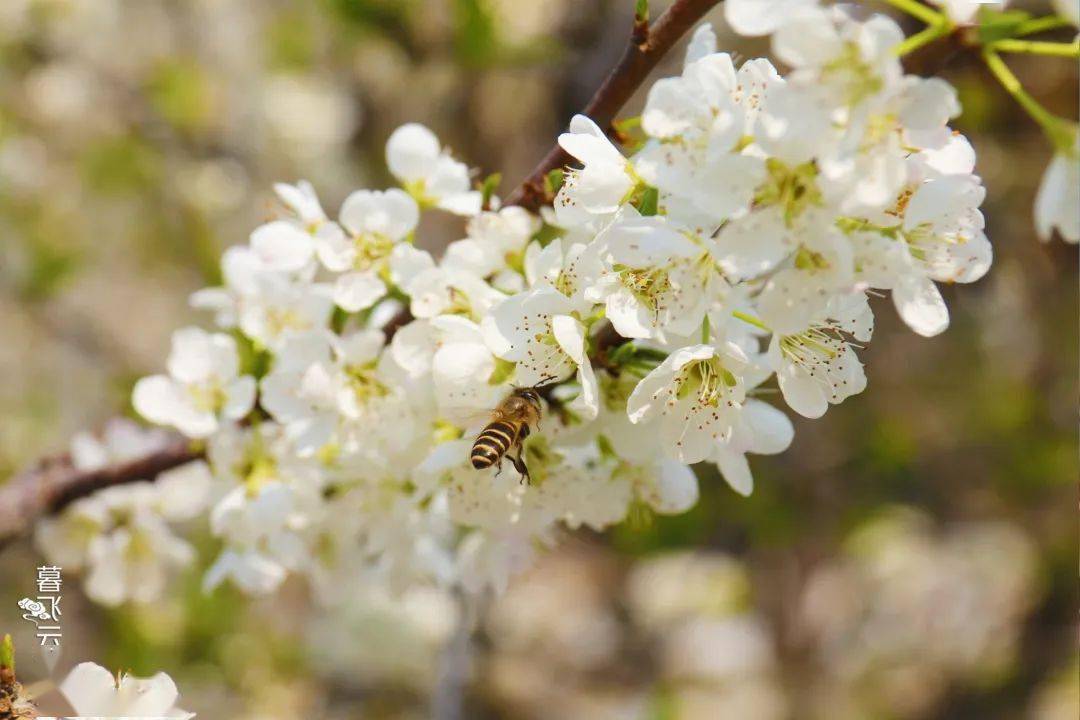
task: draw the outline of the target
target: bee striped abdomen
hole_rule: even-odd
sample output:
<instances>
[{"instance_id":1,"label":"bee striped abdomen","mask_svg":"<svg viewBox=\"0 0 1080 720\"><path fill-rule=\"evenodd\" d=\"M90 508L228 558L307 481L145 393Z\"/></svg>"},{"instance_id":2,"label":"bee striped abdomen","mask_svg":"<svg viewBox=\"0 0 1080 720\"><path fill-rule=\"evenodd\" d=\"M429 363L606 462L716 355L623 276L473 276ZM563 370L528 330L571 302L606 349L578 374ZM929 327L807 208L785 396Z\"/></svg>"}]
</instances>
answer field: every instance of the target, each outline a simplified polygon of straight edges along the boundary
<instances>
[{"instance_id":1,"label":"bee striped abdomen","mask_svg":"<svg viewBox=\"0 0 1080 720\"><path fill-rule=\"evenodd\" d=\"M516 427L512 424L504 421L496 421L485 427L476 440L471 450L471 461L474 468L481 469L490 467L498 462L516 440L518 432Z\"/></svg>"}]
</instances>

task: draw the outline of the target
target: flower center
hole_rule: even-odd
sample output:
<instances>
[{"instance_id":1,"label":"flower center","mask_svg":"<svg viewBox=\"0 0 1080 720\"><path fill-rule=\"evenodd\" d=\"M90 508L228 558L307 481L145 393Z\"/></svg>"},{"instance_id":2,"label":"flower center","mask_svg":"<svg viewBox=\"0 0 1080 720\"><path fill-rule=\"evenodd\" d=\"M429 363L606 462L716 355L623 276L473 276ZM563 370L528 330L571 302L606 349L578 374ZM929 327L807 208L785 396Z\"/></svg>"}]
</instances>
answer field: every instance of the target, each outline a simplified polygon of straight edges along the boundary
<instances>
[{"instance_id":1,"label":"flower center","mask_svg":"<svg viewBox=\"0 0 1080 720\"><path fill-rule=\"evenodd\" d=\"M719 358L714 357L689 364L683 368L677 381L677 397L684 398L695 392L698 404L703 406L716 407L727 403L730 390L737 385L737 380L733 373L726 369Z\"/></svg>"},{"instance_id":2,"label":"flower center","mask_svg":"<svg viewBox=\"0 0 1080 720\"><path fill-rule=\"evenodd\" d=\"M660 267L640 268L631 268L616 264L615 269L621 283L626 288L656 316L662 310L662 299L663 295L672 291L673 287L668 274L668 268Z\"/></svg>"},{"instance_id":3,"label":"flower center","mask_svg":"<svg viewBox=\"0 0 1080 720\"><path fill-rule=\"evenodd\" d=\"M815 162L811 161L795 166L790 166L775 158L771 158L766 161L768 177L764 184L758 188L753 202L760 206L780 206L784 213L785 224L790 228L795 219L811 206L822 204L822 194L816 183L818 172Z\"/></svg>"},{"instance_id":4,"label":"flower center","mask_svg":"<svg viewBox=\"0 0 1080 720\"><path fill-rule=\"evenodd\" d=\"M859 47L855 42L847 41L839 55L821 68L823 79L835 79L842 88L846 102L850 105L854 105L880 91L883 86L883 79L877 75L873 66L862 59Z\"/></svg>"},{"instance_id":5,"label":"flower center","mask_svg":"<svg viewBox=\"0 0 1080 720\"><path fill-rule=\"evenodd\" d=\"M360 271L368 270L390 255L395 245L394 241L381 233L364 233L354 236L353 242L356 254L353 264L354 269Z\"/></svg>"},{"instance_id":6,"label":"flower center","mask_svg":"<svg viewBox=\"0 0 1080 720\"><path fill-rule=\"evenodd\" d=\"M825 270L830 269L831 265L823 254L809 249L802 245L797 252L794 259L795 267L801 270Z\"/></svg>"},{"instance_id":7,"label":"flower center","mask_svg":"<svg viewBox=\"0 0 1080 720\"><path fill-rule=\"evenodd\" d=\"M216 412L223 407L226 401L226 396L224 391L216 381L205 384L193 384L188 386L187 390L195 407L200 411L207 412Z\"/></svg>"},{"instance_id":8,"label":"flower center","mask_svg":"<svg viewBox=\"0 0 1080 720\"><path fill-rule=\"evenodd\" d=\"M388 388L376 376L374 362L362 365L347 365L344 370L347 384L349 388L354 394L358 405L362 405L374 399L380 398L389 394Z\"/></svg>"},{"instance_id":9,"label":"flower center","mask_svg":"<svg viewBox=\"0 0 1080 720\"><path fill-rule=\"evenodd\" d=\"M809 369L821 364L827 363L836 357L839 353L838 345L844 341L829 332L827 328L816 327L795 335L782 336L779 343L782 355L791 362Z\"/></svg>"},{"instance_id":10,"label":"flower center","mask_svg":"<svg viewBox=\"0 0 1080 720\"><path fill-rule=\"evenodd\" d=\"M266 318L267 328L271 336L278 336L289 330L293 330L306 329L310 324L303 319L293 308L272 307L266 310Z\"/></svg>"}]
</instances>

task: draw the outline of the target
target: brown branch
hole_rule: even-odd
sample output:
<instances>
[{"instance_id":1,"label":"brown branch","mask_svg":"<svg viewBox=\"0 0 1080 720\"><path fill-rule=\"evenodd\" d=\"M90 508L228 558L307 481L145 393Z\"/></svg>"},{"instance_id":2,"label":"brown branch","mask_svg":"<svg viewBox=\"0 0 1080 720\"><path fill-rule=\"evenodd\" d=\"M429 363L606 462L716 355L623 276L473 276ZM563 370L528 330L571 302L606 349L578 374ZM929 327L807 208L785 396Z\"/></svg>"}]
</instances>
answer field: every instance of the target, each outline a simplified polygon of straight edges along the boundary
<instances>
[{"instance_id":1,"label":"brown branch","mask_svg":"<svg viewBox=\"0 0 1080 720\"><path fill-rule=\"evenodd\" d=\"M65 454L44 459L35 466L15 476L0 486L0 549L11 540L28 533L37 517L56 512L75 500L96 491L110 486L155 478L160 473L203 456L202 451L195 447L191 441L179 435L169 435L159 448L135 460L90 471L80 470L73 466L70 455Z\"/></svg>"},{"instance_id":2,"label":"brown branch","mask_svg":"<svg viewBox=\"0 0 1080 720\"><path fill-rule=\"evenodd\" d=\"M617 113L641 85L659 61L690 28L721 0L677 0L652 24L637 19L623 56L581 112L611 134L613 122ZM545 190L544 181L549 171L566 166L572 159L557 143L523 182L505 201L503 205L518 205L534 210L550 201Z\"/></svg>"}]
</instances>

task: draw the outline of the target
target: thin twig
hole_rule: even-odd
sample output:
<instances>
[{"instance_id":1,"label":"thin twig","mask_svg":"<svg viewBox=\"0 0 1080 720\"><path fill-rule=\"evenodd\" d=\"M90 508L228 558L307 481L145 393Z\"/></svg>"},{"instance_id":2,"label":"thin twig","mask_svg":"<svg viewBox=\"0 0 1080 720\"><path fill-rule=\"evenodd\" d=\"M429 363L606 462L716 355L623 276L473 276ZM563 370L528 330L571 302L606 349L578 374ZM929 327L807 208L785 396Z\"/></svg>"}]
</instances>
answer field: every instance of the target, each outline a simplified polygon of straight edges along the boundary
<instances>
[{"instance_id":1,"label":"thin twig","mask_svg":"<svg viewBox=\"0 0 1080 720\"><path fill-rule=\"evenodd\" d=\"M642 84L659 61L689 29L721 0L677 0L653 23L636 22L621 59L581 112L610 133L614 133L613 122L617 113ZM550 171L565 166L573 159L556 144L517 189L505 200L504 205L518 205L534 210L549 200L544 189L544 179Z\"/></svg>"}]
</instances>

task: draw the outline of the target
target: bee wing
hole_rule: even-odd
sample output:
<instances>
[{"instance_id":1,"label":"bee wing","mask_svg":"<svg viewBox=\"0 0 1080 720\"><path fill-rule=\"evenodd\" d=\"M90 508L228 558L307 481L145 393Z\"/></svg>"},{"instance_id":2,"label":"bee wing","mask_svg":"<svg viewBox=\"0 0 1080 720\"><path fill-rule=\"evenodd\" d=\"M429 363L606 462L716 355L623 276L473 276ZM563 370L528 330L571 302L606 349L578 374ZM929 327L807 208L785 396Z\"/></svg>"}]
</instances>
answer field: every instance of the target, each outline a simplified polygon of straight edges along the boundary
<instances>
[{"instance_id":1,"label":"bee wing","mask_svg":"<svg viewBox=\"0 0 1080 720\"><path fill-rule=\"evenodd\" d=\"M460 428L467 434L477 434L485 426L493 420L495 415L491 409L479 409L471 407L444 407L442 414L447 421Z\"/></svg>"}]
</instances>

